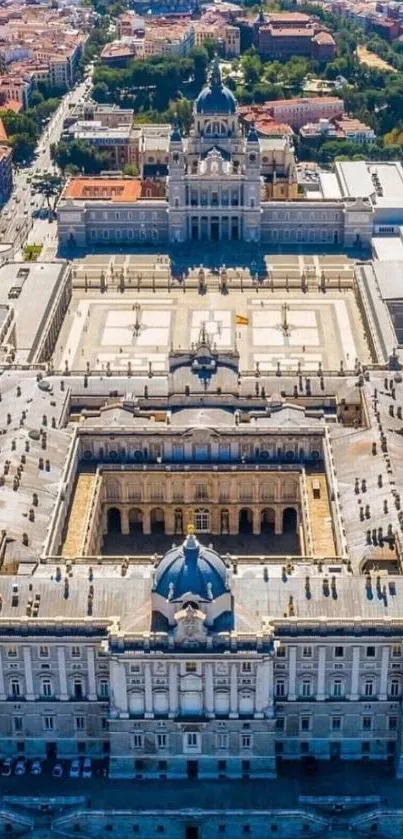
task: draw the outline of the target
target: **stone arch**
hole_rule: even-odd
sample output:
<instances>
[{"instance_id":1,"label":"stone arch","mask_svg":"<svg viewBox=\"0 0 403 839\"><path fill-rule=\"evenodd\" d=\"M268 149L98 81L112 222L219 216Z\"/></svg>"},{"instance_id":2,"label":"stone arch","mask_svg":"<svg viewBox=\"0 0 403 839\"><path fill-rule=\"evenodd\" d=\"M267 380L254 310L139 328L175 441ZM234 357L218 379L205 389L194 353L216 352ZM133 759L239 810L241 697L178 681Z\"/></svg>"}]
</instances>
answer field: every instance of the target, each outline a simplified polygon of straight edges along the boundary
<instances>
[{"instance_id":1,"label":"stone arch","mask_svg":"<svg viewBox=\"0 0 403 839\"><path fill-rule=\"evenodd\" d=\"M153 692L153 706L155 715L160 716L166 716L169 711L169 699L167 690L157 690Z\"/></svg>"},{"instance_id":2,"label":"stone arch","mask_svg":"<svg viewBox=\"0 0 403 839\"><path fill-rule=\"evenodd\" d=\"M174 511L174 533L177 533L182 534L183 532L183 513L182 509L178 508L177 507Z\"/></svg>"},{"instance_id":3,"label":"stone arch","mask_svg":"<svg viewBox=\"0 0 403 839\"><path fill-rule=\"evenodd\" d=\"M275 510L272 508L265 508L261 510L260 519L260 527L261 533L268 533L273 534L275 531Z\"/></svg>"},{"instance_id":4,"label":"stone arch","mask_svg":"<svg viewBox=\"0 0 403 839\"><path fill-rule=\"evenodd\" d=\"M283 511L283 533L297 533L298 518L296 509L293 507L286 507Z\"/></svg>"},{"instance_id":5,"label":"stone arch","mask_svg":"<svg viewBox=\"0 0 403 839\"><path fill-rule=\"evenodd\" d=\"M110 507L107 511L107 529L108 533L112 533L121 532L121 513L119 508L115 507Z\"/></svg>"},{"instance_id":6,"label":"stone arch","mask_svg":"<svg viewBox=\"0 0 403 839\"><path fill-rule=\"evenodd\" d=\"M139 508L131 508L128 514L129 524L129 528L131 533L143 533L143 511Z\"/></svg>"},{"instance_id":7,"label":"stone arch","mask_svg":"<svg viewBox=\"0 0 403 839\"><path fill-rule=\"evenodd\" d=\"M165 533L165 514L163 508L159 507L155 507L150 512L150 525L151 533L155 534L158 533Z\"/></svg>"},{"instance_id":8,"label":"stone arch","mask_svg":"<svg viewBox=\"0 0 403 839\"><path fill-rule=\"evenodd\" d=\"M247 507L244 507L239 510L238 519L238 525L239 533L253 533L253 512L251 508Z\"/></svg>"}]
</instances>

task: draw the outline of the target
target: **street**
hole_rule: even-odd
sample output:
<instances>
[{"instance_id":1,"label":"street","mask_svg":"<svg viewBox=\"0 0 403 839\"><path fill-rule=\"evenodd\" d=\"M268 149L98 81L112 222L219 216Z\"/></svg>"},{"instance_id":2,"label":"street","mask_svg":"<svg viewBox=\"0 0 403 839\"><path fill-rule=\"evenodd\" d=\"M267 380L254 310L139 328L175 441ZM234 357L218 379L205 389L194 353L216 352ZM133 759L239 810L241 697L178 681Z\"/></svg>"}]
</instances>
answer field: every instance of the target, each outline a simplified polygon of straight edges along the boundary
<instances>
[{"instance_id":1,"label":"street","mask_svg":"<svg viewBox=\"0 0 403 839\"><path fill-rule=\"evenodd\" d=\"M57 225L55 219L50 223L45 213L39 218L39 211L46 208L45 198L41 195L33 193L30 182L32 178L46 171L53 171L53 165L50 154L50 147L60 139L64 120L70 110L70 106L82 101L86 93L88 81L88 73L84 80L66 94L45 128L37 146L35 157L29 165L14 171L14 185L11 197L0 213L0 255L2 250L8 258L22 259L22 249L26 243L43 245L42 259L48 260L54 258L57 250ZM12 246L13 252L8 251L6 246Z\"/></svg>"}]
</instances>

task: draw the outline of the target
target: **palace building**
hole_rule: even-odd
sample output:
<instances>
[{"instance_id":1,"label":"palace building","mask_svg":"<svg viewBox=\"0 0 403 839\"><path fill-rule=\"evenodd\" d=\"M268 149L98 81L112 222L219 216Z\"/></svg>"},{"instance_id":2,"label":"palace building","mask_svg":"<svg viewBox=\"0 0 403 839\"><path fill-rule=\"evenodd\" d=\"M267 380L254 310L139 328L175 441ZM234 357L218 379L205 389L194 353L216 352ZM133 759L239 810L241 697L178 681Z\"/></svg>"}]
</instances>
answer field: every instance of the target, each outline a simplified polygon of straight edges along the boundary
<instances>
[{"instance_id":1,"label":"palace building","mask_svg":"<svg viewBox=\"0 0 403 839\"><path fill-rule=\"evenodd\" d=\"M73 178L67 183L58 205L59 241L61 248L113 247L148 242L155 245L196 241L240 241L265 245L307 243L312 245L368 248L373 234L379 227L393 230L403 222L403 171L399 162L378 163L350 162L336 164L335 173L323 172L307 189L298 184L294 153L289 134L278 137L260 137L253 124L243 128L235 95L223 84L218 62L214 61L209 83L201 92L194 103L193 124L187 137L182 137L177 126L172 129L167 149L164 153L164 177L168 158L168 175L163 189L153 190L142 188L141 182L115 175L101 176L93 179ZM161 143L159 138L157 152L148 155L148 166L157 168Z\"/></svg>"},{"instance_id":2,"label":"palace building","mask_svg":"<svg viewBox=\"0 0 403 839\"><path fill-rule=\"evenodd\" d=\"M2 406L0 584L0 756L108 758L111 778L156 779L274 779L284 763L296 761L384 761L402 778L403 604L402 549L402 359L387 309L378 295L381 285L369 263L359 265L343 256L271 256L258 283L247 268L223 269L218 273L189 268L185 280L176 277L168 255L93 255L72 264L2 266L4 302L0 393ZM51 290L47 298L37 292L40 275ZM19 315L30 304L33 317L25 324ZM200 121L208 120L208 100L200 110ZM247 212L243 224L253 229L253 213Z\"/></svg>"}]
</instances>

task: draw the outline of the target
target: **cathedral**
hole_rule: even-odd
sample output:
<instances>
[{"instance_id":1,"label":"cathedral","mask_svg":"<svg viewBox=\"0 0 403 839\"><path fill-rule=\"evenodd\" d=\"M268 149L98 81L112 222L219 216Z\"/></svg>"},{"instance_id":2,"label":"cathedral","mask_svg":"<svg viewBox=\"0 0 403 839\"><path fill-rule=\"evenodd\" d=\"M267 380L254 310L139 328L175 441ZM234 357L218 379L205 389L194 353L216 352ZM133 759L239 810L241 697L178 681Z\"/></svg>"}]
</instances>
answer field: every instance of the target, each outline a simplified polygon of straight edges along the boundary
<instances>
[{"instance_id":1,"label":"cathedral","mask_svg":"<svg viewBox=\"0 0 403 839\"><path fill-rule=\"evenodd\" d=\"M183 140L177 127L172 133L170 144L169 189L170 236L173 243L188 240L242 240L255 243L260 237L260 208L261 158L259 138L253 127L244 135L239 124L237 101L231 91L223 85L217 58L213 66L209 86L202 90L195 102L193 127L187 140Z\"/></svg>"}]
</instances>

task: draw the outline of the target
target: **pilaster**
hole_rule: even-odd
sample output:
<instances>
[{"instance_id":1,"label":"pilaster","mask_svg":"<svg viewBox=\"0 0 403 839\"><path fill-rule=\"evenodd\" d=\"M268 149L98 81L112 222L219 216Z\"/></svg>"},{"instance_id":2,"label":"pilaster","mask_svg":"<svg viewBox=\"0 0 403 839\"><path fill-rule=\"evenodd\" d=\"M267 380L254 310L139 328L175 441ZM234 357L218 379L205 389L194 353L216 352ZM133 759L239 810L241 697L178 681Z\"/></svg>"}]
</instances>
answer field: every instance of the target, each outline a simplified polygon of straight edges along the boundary
<instances>
[{"instance_id":1,"label":"pilaster","mask_svg":"<svg viewBox=\"0 0 403 839\"><path fill-rule=\"evenodd\" d=\"M292 645L289 649L289 677L288 700L291 701L296 701L296 669L297 647Z\"/></svg>"},{"instance_id":2,"label":"pilaster","mask_svg":"<svg viewBox=\"0 0 403 839\"><path fill-rule=\"evenodd\" d=\"M318 675L317 698L318 701L322 701L326 699L325 692L325 677L326 655L326 646L320 646L318 656Z\"/></svg>"},{"instance_id":3,"label":"pilaster","mask_svg":"<svg viewBox=\"0 0 403 839\"><path fill-rule=\"evenodd\" d=\"M87 658L88 680L88 698L91 702L97 700L97 692L95 672L95 664L94 647L87 647Z\"/></svg>"},{"instance_id":4,"label":"pilaster","mask_svg":"<svg viewBox=\"0 0 403 839\"><path fill-rule=\"evenodd\" d=\"M237 667L235 663L232 662L230 672L230 718L237 718L239 714L238 703L238 682Z\"/></svg>"},{"instance_id":5,"label":"pilaster","mask_svg":"<svg viewBox=\"0 0 403 839\"><path fill-rule=\"evenodd\" d=\"M151 665L148 661L145 665L145 718L153 718L154 716L153 709L152 682Z\"/></svg>"},{"instance_id":6,"label":"pilaster","mask_svg":"<svg viewBox=\"0 0 403 839\"><path fill-rule=\"evenodd\" d=\"M27 701L31 701L35 700L32 669L31 650L29 646L23 646L23 653L25 677L26 693L25 697Z\"/></svg>"},{"instance_id":7,"label":"pilaster","mask_svg":"<svg viewBox=\"0 0 403 839\"><path fill-rule=\"evenodd\" d=\"M359 675L360 653L360 647L356 645L353 648L352 670L351 673L351 690L350 694L349 699L354 701L358 700L359 696Z\"/></svg>"},{"instance_id":8,"label":"pilaster","mask_svg":"<svg viewBox=\"0 0 403 839\"><path fill-rule=\"evenodd\" d=\"M60 692L58 697L60 701L68 701L69 697L68 691L67 678L66 667L65 648L62 646L58 646L57 649L58 669L59 681L59 688Z\"/></svg>"},{"instance_id":9,"label":"pilaster","mask_svg":"<svg viewBox=\"0 0 403 839\"><path fill-rule=\"evenodd\" d=\"M388 692L388 680L389 658L389 646L382 646L382 653L381 666L380 677L379 700L386 701Z\"/></svg>"}]
</instances>

